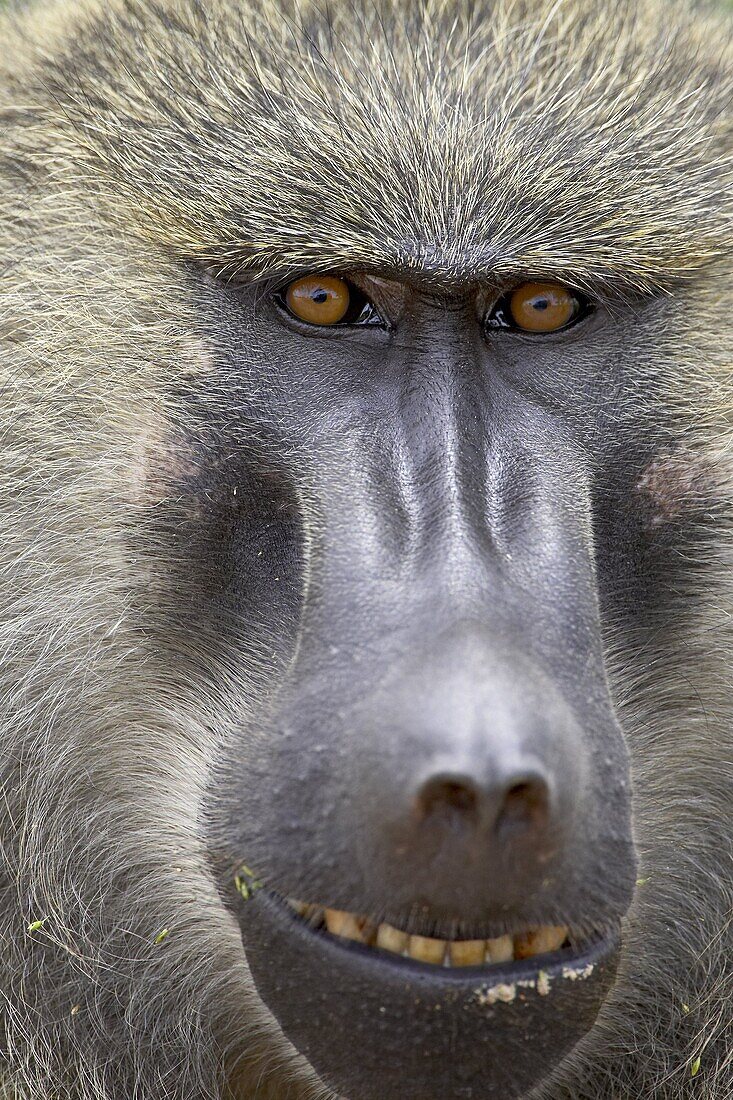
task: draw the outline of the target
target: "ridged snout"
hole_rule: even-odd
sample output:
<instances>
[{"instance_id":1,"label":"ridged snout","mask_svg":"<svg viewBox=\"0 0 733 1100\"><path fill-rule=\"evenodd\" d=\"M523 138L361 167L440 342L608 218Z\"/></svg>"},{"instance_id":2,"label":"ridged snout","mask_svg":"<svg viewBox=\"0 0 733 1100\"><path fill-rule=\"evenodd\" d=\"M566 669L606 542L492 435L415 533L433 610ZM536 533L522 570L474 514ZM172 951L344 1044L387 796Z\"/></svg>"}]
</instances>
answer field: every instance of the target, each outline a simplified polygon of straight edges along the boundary
<instances>
[{"instance_id":1,"label":"ridged snout","mask_svg":"<svg viewBox=\"0 0 733 1100\"><path fill-rule=\"evenodd\" d=\"M612 926L627 909L634 882L627 753L606 683L585 470L576 452L556 446L551 464L529 454L496 477L481 461L470 466L468 446L456 430L453 449L436 437L420 465L402 436L390 451L400 454L412 480L400 506L385 501L385 483L372 464L323 463L317 508L307 517L308 557L298 635L286 681L273 701L256 759L232 768L236 788L230 836L241 839L241 854L275 890L308 906L359 914L416 935L481 940L550 925Z\"/></svg>"}]
</instances>

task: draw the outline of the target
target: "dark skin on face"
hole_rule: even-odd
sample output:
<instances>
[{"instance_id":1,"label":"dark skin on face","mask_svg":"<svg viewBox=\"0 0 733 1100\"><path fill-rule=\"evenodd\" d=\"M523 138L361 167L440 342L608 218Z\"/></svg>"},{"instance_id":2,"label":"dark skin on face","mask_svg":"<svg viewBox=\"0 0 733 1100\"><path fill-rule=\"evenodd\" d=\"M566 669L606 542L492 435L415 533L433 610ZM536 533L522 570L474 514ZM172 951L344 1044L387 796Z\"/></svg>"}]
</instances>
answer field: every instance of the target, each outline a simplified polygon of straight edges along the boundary
<instances>
[{"instance_id":1,"label":"dark skin on face","mask_svg":"<svg viewBox=\"0 0 733 1100\"><path fill-rule=\"evenodd\" d=\"M245 949L260 994L286 1034L327 1083L351 1100L520 1096L539 1083L592 1025L613 981L621 920L630 905L636 875L627 752L607 688L602 641L602 587L596 542L598 470L619 465L604 427L615 322L590 296L541 276L498 286L328 272L303 274L269 289L230 286L214 326L227 362L258 362L263 380L238 396L251 441L234 477L242 511L222 541L236 547L231 576L247 575L247 588L222 591L267 630L285 672L260 721L259 749L244 762L235 743L216 781L221 797L213 821L223 894L240 921Z\"/></svg>"}]
</instances>

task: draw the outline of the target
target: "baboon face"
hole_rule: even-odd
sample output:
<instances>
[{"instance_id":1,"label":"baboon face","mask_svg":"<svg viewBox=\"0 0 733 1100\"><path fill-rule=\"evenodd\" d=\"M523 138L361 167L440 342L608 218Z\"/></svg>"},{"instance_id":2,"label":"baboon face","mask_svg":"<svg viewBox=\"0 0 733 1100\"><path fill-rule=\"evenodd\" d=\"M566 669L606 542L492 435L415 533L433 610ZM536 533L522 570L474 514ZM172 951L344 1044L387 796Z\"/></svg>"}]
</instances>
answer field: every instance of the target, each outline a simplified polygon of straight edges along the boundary
<instances>
[{"instance_id":1,"label":"baboon face","mask_svg":"<svg viewBox=\"0 0 733 1100\"><path fill-rule=\"evenodd\" d=\"M609 393L623 387L638 330L655 322L614 316L595 299L555 282L443 279L433 272L301 276L268 293L247 287L212 288L206 301L223 358L248 365L249 377L233 398L253 444L230 446L229 497L241 501L225 545L236 558L236 613L255 616L283 654L284 671L265 711L257 714L257 747L235 734L216 777L218 842L247 866L237 877L247 898L234 904L259 992L294 1042L327 1081L348 1097L520 1095L544 1076L591 1025L614 976L620 924L636 881L627 750L609 693L603 654L604 590L614 583L627 590L613 614L636 616L640 577L598 545L603 516L622 510L628 548L642 541L643 509L626 508L655 441L642 437L636 453L620 453L609 415Z\"/></svg>"},{"instance_id":2,"label":"baboon face","mask_svg":"<svg viewBox=\"0 0 733 1100\"><path fill-rule=\"evenodd\" d=\"M0 248L13 260L0 314L0 392L11 392L7 450L11 583L3 585L3 665L7 858L31 940L17 933L17 899L7 903L2 978L9 1071L23 1098L210 1100L214 1096L286 1100L336 1094L347 1100L480 1100L541 1095L548 1100L681 1100L702 1033L709 1066L730 1022L725 931L732 891L717 863L729 846L731 707L722 685L731 649L725 542L730 504L730 394L722 386L726 235L723 61L706 55L700 22L669 35L658 4L549 3L301 5L93 0L60 8L45 31L29 18L23 74L16 77L0 153ZM727 1051L706 1079L726 1085Z\"/></svg>"}]
</instances>

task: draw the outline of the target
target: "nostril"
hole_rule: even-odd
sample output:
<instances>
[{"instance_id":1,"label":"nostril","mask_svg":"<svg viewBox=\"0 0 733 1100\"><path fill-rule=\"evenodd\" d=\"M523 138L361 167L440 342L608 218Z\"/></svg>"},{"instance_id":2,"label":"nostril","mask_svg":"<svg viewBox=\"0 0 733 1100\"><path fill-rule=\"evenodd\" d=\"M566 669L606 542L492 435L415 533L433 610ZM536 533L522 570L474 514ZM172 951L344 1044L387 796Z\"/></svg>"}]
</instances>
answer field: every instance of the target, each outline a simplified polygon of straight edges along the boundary
<instances>
[{"instance_id":1,"label":"nostril","mask_svg":"<svg viewBox=\"0 0 733 1100\"><path fill-rule=\"evenodd\" d=\"M444 772L433 775L422 783L415 797L414 810L419 820L444 825L480 827L492 831L495 837L502 842L510 841L521 834L530 833L535 836L544 832L550 822L551 808L550 786L542 773L533 771L512 774L491 783L480 784L467 774Z\"/></svg>"},{"instance_id":2,"label":"nostril","mask_svg":"<svg viewBox=\"0 0 733 1100\"><path fill-rule=\"evenodd\" d=\"M507 789L499 812L496 819L495 831L498 836L505 837L512 833L530 829L534 831L546 827L549 817L549 790L546 782L541 776L532 776L513 784Z\"/></svg>"},{"instance_id":3,"label":"nostril","mask_svg":"<svg viewBox=\"0 0 733 1100\"><path fill-rule=\"evenodd\" d=\"M442 775L434 777L425 782L417 795L416 806L421 817L440 815L467 818L475 817L478 811L479 794L473 782L469 778Z\"/></svg>"}]
</instances>

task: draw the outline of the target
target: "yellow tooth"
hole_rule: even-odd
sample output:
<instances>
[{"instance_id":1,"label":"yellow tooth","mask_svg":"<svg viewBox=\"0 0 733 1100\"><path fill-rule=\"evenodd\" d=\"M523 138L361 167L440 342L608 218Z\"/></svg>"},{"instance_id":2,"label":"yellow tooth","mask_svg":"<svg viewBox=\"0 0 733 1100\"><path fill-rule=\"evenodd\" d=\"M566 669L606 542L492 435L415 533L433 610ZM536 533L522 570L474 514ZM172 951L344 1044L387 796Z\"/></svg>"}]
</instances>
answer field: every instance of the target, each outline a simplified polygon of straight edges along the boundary
<instances>
[{"instance_id":1,"label":"yellow tooth","mask_svg":"<svg viewBox=\"0 0 733 1100\"><path fill-rule=\"evenodd\" d=\"M402 954L408 947L408 942L409 938L408 934L401 931L386 923L381 923L377 931L376 946L384 950Z\"/></svg>"},{"instance_id":2,"label":"yellow tooth","mask_svg":"<svg viewBox=\"0 0 733 1100\"><path fill-rule=\"evenodd\" d=\"M354 916L348 912L331 909L325 909L325 919L327 928L330 933L353 941L365 942L361 927L361 922Z\"/></svg>"},{"instance_id":3,"label":"yellow tooth","mask_svg":"<svg viewBox=\"0 0 733 1100\"><path fill-rule=\"evenodd\" d=\"M522 959L558 950L566 938L568 931L567 926L545 926L531 931L514 938L514 950L516 959Z\"/></svg>"},{"instance_id":4,"label":"yellow tooth","mask_svg":"<svg viewBox=\"0 0 733 1100\"><path fill-rule=\"evenodd\" d=\"M376 942L377 928L375 924L369 922L365 919L359 920L359 925L363 942L370 946L375 946Z\"/></svg>"},{"instance_id":5,"label":"yellow tooth","mask_svg":"<svg viewBox=\"0 0 733 1100\"><path fill-rule=\"evenodd\" d=\"M486 940L471 940L469 941L454 941L449 944L449 956L451 965L459 967L464 966L475 966L484 964L486 953Z\"/></svg>"},{"instance_id":6,"label":"yellow tooth","mask_svg":"<svg viewBox=\"0 0 733 1100\"><path fill-rule=\"evenodd\" d=\"M289 906L295 910L300 916L306 916L309 906L305 903L292 899L287 899Z\"/></svg>"},{"instance_id":7,"label":"yellow tooth","mask_svg":"<svg viewBox=\"0 0 733 1100\"><path fill-rule=\"evenodd\" d=\"M409 939L408 951L410 957L416 960L438 965L442 964L446 949L446 942L442 940L412 935Z\"/></svg>"},{"instance_id":8,"label":"yellow tooth","mask_svg":"<svg viewBox=\"0 0 733 1100\"><path fill-rule=\"evenodd\" d=\"M487 953L488 957L492 963L500 963L514 960L514 943L511 936L507 935L497 938L486 940Z\"/></svg>"}]
</instances>

